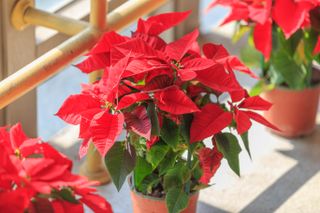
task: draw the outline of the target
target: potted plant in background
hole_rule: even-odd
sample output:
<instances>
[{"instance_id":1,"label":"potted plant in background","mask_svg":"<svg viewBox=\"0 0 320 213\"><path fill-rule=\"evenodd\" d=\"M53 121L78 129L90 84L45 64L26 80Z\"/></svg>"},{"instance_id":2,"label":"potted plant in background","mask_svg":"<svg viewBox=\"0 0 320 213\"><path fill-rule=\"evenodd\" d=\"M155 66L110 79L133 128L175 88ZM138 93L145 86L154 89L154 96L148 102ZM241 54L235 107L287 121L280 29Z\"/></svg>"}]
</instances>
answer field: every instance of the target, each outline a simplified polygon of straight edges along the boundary
<instances>
[{"instance_id":1,"label":"potted plant in background","mask_svg":"<svg viewBox=\"0 0 320 213\"><path fill-rule=\"evenodd\" d=\"M254 95L264 92L263 97L274 105L272 108L264 114L268 120L280 128L283 131L277 133L284 136L293 137L304 135L310 133L315 127L316 116L318 107L319 97L319 88L320 74L318 69L312 65L316 62L320 62L319 54L320 50L319 32L320 28L319 18L320 12L318 0L303 0L299 1L291 0L282 0L242 1L214 0L209 6L209 9L218 5L230 7L231 11L222 24L237 21L238 23L235 35L236 40L250 30L248 40L249 46L254 47L242 52L244 62L252 63L255 59L260 65L263 79L253 88L252 93ZM261 61L257 56L261 54ZM255 51L254 48L260 52Z\"/></svg>"},{"instance_id":2,"label":"potted plant in background","mask_svg":"<svg viewBox=\"0 0 320 213\"><path fill-rule=\"evenodd\" d=\"M19 213L24 212L32 213L51 212L84 212L84 204L95 212L100 212L111 213L112 209L109 203L104 200L101 196L95 194L96 190L90 187L98 184L89 181L85 178L71 173L72 163L73 162L60 153L47 143L43 143L39 138L27 138L22 129L20 124L16 124L9 129L5 127L0 128L0 148L1 152L0 161L0 208L1 212Z\"/></svg>"},{"instance_id":3,"label":"potted plant in background","mask_svg":"<svg viewBox=\"0 0 320 213\"><path fill-rule=\"evenodd\" d=\"M119 191L129 174L134 213L147 212L195 212L199 190L208 186L210 179L219 167L223 157L227 160L231 169L240 176L239 157L241 149L236 135L240 135L249 154L248 132L252 119L272 128L277 129L254 110L268 110L272 105L258 96L249 97L246 91L238 82L234 74L235 70L254 76L236 57L230 55L222 45L206 44L202 47L203 55L197 42L198 29L168 44L158 36L162 33L186 19L190 12L163 13L138 22L137 29L130 38L113 32L107 32L89 53L87 59L77 65L83 72L88 73L100 69L105 69L102 78L93 84L84 85L81 94L70 95L56 114L69 124L80 125L80 137L84 140L80 149L80 156L84 156L88 148L88 144L90 140L105 159L105 163L114 183ZM124 141L116 141L123 129L126 135ZM225 100L221 94L229 94L231 99ZM210 142L204 143L205 138L211 138Z\"/></svg>"}]
</instances>

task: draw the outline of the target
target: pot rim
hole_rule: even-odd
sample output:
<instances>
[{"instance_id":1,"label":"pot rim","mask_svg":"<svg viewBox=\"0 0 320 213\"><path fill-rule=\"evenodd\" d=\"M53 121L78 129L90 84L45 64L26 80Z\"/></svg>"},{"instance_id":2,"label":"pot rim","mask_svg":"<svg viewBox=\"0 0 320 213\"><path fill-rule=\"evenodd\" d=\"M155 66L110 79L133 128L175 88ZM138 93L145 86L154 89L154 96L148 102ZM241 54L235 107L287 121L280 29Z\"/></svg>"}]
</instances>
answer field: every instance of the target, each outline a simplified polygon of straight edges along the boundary
<instances>
[{"instance_id":1,"label":"pot rim","mask_svg":"<svg viewBox=\"0 0 320 213\"><path fill-rule=\"evenodd\" d=\"M132 183L132 175L129 175L131 176L127 176L129 177L127 178L130 190L132 192L141 197L148 199L160 201L165 201L165 197L161 198L151 196L143 194L143 193L137 191L134 187ZM193 196L197 196L199 194L199 190L197 191L195 191L189 194L189 198Z\"/></svg>"}]
</instances>

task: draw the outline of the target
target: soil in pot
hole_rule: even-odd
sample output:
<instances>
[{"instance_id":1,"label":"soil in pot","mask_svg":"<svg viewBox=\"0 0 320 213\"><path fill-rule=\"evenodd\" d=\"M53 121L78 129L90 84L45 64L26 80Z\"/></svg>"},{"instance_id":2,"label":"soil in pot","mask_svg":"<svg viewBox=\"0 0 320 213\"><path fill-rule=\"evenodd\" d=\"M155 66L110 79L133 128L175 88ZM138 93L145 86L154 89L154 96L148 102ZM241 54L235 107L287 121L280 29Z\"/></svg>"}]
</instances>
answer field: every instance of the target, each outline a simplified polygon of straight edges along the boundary
<instances>
[{"instance_id":1,"label":"soil in pot","mask_svg":"<svg viewBox=\"0 0 320 213\"><path fill-rule=\"evenodd\" d=\"M133 207L133 213L168 213L164 196L164 194L160 192L156 192L152 193L156 196L148 196L136 191L132 186L129 178L129 184L131 189L130 193ZM190 195L188 204L187 208L182 211L181 213L196 213L198 197L199 197L199 192L195 192ZM162 194L161 198L160 194Z\"/></svg>"}]
</instances>

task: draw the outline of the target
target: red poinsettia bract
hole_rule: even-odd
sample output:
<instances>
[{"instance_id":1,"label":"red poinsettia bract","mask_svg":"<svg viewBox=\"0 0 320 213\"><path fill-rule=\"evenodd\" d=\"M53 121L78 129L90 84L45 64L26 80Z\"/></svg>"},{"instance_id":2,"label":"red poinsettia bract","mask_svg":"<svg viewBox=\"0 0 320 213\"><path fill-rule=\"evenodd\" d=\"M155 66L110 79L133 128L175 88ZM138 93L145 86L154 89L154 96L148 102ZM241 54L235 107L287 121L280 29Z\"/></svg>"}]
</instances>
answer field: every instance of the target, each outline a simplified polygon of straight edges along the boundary
<instances>
[{"instance_id":1,"label":"red poinsettia bract","mask_svg":"<svg viewBox=\"0 0 320 213\"><path fill-rule=\"evenodd\" d=\"M199 150L199 159L201 167L203 171L203 173L200 179L200 182L204 184L208 184L213 175L215 174L219 167L220 167L223 156L218 150L216 146L213 146L215 147L211 149L206 147Z\"/></svg>"},{"instance_id":2,"label":"red poinsettia bract","mask_svg":"<svg viewBox=\"0 0 320 213\"><path fill-rule=\"evenodd\" d=\"M100 69L104 70L102 78L91 84L83 85L82 93L69 96L56 115L70 124L80 125L80 138L84 139L80 151L80 156L85 155L90 140L104 157L113 145L123 130L133 132L146 140L146 147L150 148L159 141L159 132L153 131L162 127L164 118L171 120L175 123L180 124L184 115L189 114L193 115L190 132L190 144L218 134L226 127L238 128L240 135L249 129L248 121L241 118L243 113L250 118L270 127L275 128L252 110L267 110L271 106L261 99L250 105L251 99L245 96L246 92L236 79L235 71L244 73L252 77L256 77L237 57L230 55L222 45L208 43L201 48L197 41L199 31L195 30L177 40L170 43L165 42L159 35L187 18L190 12L174 12L151 17L146 20L139 20L137 30L133 32L131 37L123 36L114 32L107 32L88 54L86 59L77 65L82 71L87 73ZM210 97L215 95L218 100L221 93L228 93L233 101L228 105L217 101L213 101ZM216 154L214 150L201 152L201 159L213 159ZM262 101L265 105L258 108L253 106L260 106ZM215 171L210 169L212 176ZM257 15L256 19L263 19ZM201 163L206 167L207 163Z\"/></svg>"},{"instance_id":3,"label":"red poinsettia bract","mask_svg":"<svg viewBox=\"0 0 320 213\"><path fill-rule=\"evenodd\" d=\"M90 182L85 178L71 173L72 163L68 158L57 151L47 143L40 142L40 139L33 139L27 138L22 129L20 124L16 124L9 130L6 128L0 128L0 148L2 151L0 158L0 210L7 212L53 212L66 212L70 211L79 212L84 212L83 203L96 212L112 212L110 204L94 192L97 190L89 187L97 184L94 182Z\"/></svg>"}]
</instances>

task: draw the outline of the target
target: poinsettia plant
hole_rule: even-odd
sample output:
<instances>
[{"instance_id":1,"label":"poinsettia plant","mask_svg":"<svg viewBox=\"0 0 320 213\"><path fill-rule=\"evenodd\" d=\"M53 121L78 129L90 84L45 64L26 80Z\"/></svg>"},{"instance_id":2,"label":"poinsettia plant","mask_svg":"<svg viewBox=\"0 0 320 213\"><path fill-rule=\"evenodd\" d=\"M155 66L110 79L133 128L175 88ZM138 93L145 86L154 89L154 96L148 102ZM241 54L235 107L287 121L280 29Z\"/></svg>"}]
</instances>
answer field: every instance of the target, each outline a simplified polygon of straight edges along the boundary
<instances>
[{"instance_id":1,"label":"poinsettia plant","mask_svg":"<svg viewBox=\"0 0 320 213\"><path fill-rule=\"evenodd\" d=\"M218 5L226 6L230 8L230 13L221 24L225 24L233 21L237 21L238 25L235 35L236 40L250 30L250 34L248 38L249 44L261 53L263 58L259 66L262 68L262 74L265 80L274 85L286 86L293 89L301 89L312 86L313 82L312 75L312 65L313 61L320 62L320 25L319 21L320 13L320 0L242 0L237 1L231 0L215 0L209 5L208 9L212 8ZM250 63L254 63L253 58L259 63L259 57L254 57L254 49L252 48L242 53L244 61ZM257 88L262 85L260 81Z\"/></svg>"},{"instance_id":2,"label":"poinsettia plant","mask_svg":"<svg viewBox=\"0 0 320 213\"><path fill-rule=\"evenodd\" d=\"M16 124L9 129L5 127L0 127L0 148L1 152L0 159L0 208L1 212L19 213L24 212L32 213L43 212L84 212L84 204L96 212L113 212L110 204L103 198L95 193L95 189L90 187L98 184L94 182L90 182L85 178L71 173L72 165L72 161L60 153L47 143L43 143L39 138L28 138L24 133L20 124Z\"/></svg>"},{"instance_id":3,"label":"poinsettia plant","mask_svg":"<svg viewBox=\"0 0 320 213\"><path fill-rule=\"evenodd\" d=\"M238 156L241 150L236 134L241 136L247 150L249 151L248 132L253 120L272 128L276 128L255 111L269 109L272 105L258 96L249 97L247 91L240 85L235 76L236 70L252 77L256 77L237 57L230 55L222 45L207 43L202 48L202 54L197 39L199 33L197 29L175 41L168 43L158 35L183 21L191 12L187 11L162 14L138 21L137 28L130 37L120 35L115 32L107 32L91 50L84 61L77 65L83 72L88 73L103 69L103 76L95 83L83 85L82 93L69 96L56 115L70 124L80 125L80 138L84 139L80 149L80 156L85 156L91 140L96 148L105 158L105 162L115 185L119 190L128 175L132 173L131 181L135 191L148 195L165 198L169 212L178 212L186 207L189 194L207 186L211 178L219 167L221 160L225 158L234 172L240 175L239 160ZM124 141L116 141L123 129L126 135ZM212 143L208 144L203 143L206 138L211 138ZM225 100L221 94L228 94L231 99Z\"/></svg>"}]
</instances>

